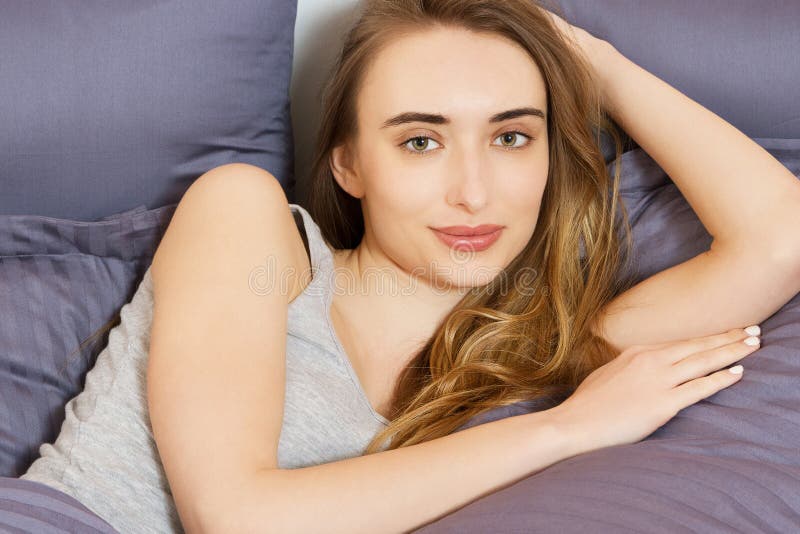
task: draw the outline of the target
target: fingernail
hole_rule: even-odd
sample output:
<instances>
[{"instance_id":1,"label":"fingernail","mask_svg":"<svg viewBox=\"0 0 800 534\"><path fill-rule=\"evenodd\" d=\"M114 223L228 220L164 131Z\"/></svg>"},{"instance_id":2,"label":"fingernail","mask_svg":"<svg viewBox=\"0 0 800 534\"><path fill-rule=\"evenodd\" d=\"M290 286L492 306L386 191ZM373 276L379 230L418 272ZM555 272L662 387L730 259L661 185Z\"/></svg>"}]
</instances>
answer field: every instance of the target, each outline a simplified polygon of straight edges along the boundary
<instances>
[{"instance_id":1,"label":"fingernail","mask_svg":"<svg viewBox=\"0 0 800 534\"><path fill-rule=\"evenodd\" d=\"M744 341L744 343L750 346L755 346L759 344L760 342L759 338L754 336L753 336L746 338Z\"/></svg>"},{"instance_id":2,"label":"fingernail","mask_svg":"<svg viewBox=\"0 0 800 534\"><path fill-rule=\"evenodd\" d=\"M744 329L745 333L746 333L751 336L756 336L760 335L761 331L760 327L758 325L754 325L748 327Z\"/></svg>"},{"instance_id":3,"label":"fingernail","mask_svg":"<svg viewBox=\"0 0 800 534\"><path fill-rule=\"evenodd\" d=\"M730 368L729 369L730 372L734 374L742 374L743 370L743 366L741 365L737 365Z\"/></svg>"}]
</instances>

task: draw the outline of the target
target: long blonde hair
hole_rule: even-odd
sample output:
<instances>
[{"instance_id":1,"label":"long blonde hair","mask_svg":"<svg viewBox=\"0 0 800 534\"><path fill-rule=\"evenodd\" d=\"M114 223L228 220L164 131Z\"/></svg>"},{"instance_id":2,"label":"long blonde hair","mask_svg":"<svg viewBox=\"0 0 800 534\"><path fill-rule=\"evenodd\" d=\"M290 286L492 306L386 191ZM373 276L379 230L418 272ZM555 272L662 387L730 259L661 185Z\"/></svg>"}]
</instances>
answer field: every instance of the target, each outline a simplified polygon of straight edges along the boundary
<instances>
[{"instance_id":1,"label":"long blonde hair","mask_svg":"<svg viewBox=\"0 0 800 534\"><path fill-rule=\"evenodd\" d=\"M369 62L394 38L410 31L450 26L504 36L522 46L541 70L547 88L549 173L534 234L524 250L492 281L467 293L437 327L430 339L401 372L393 393L390 424L375 435L363 454L424 442L453 432L477 415L497 407L537 398L567 398L589 373L617 356L604 339L593 334L594 321L603 305L632 284L632 279L618 279L621 268L630 255L631 237L627 213L618 195L619 164L612 180L601 150L601 130L612 134L617 161L622 152L622 136L601 105L599 89L587 59L573 50L537 2L526 0L367 0L358 20L351 27L323 92L323 110L309 186L308 210L333 248L355 248L365 233L360 201L346 193L334 179L329 163L331 150L357 134L356 96ZM533 268L538 275L521 286L519 277Z\"/></svg>"}]
</instances>

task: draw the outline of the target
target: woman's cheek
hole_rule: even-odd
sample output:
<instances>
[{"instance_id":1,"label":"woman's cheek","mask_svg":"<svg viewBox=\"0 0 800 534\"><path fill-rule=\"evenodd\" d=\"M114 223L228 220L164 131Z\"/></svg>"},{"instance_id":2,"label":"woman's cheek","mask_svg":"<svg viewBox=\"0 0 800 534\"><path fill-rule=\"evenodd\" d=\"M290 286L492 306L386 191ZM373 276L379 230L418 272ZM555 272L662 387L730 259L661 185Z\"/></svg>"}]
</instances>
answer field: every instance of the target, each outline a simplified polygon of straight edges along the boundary
<instances>
[{"instance_id":1,"label":"woman's cheek","mask_svg":"<svg viewBox=\"0 0 800 534\"><path fill-rule=\"evenodd\" d=\"M543 194L547 177L545 173L543 176L536 175L532 177L528 171L528 175L520 174L517 179L511 180L505 180L502 192L502 196L509 205L517 206L521 209L529 209L535 205L538 205Z\"/></svg>"},{"instance_id":2,"label":"woman's cheek","mask_svg":"<svg viewBox=\"0 0 800 534\"><path fill-rule=\"evenodd\" d=\"M435 200L436 190L432 185L437 181L428 175L409 173L400 173L396 175L382 177L380 180L380 196L388 200L395 206L399 207L405 205L411 207L423 203L430 205L431 201Z\"/></svg>"}]
</instances>

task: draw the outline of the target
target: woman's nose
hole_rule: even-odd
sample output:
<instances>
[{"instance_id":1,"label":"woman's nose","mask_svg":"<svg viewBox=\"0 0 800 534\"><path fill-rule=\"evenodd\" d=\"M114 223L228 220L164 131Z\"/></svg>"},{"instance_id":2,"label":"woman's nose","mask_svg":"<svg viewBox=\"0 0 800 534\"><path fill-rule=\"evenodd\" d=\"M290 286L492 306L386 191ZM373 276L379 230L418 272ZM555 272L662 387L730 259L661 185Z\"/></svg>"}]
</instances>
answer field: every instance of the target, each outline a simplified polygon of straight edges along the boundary
<instances>
[{"instance_id":1,"label":"woman's nose","mask_svg":"<svg viewBox=\"0 0 800 534\"><path fill-rule=\"evenodd\" d=\"M467 154L463 152L453 154L453 162L449 173L451 178L447 193L447 202L453 206L461 205L472 212L479 211L487 204L490 192L490 179L488 167L481 154Z\"/></svg>"}]
</instances>

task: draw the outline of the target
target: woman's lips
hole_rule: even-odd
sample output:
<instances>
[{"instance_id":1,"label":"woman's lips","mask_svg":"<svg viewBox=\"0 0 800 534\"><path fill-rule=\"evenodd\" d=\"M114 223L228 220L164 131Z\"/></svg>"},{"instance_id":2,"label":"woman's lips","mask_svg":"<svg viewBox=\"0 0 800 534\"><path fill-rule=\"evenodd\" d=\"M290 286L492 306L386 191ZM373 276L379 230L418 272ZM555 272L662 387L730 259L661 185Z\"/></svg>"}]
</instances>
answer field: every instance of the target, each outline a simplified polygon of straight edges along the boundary
<instances>
[{"instance_id":1,"label":"woman's lips","mask_svg":"<svg viewBox=\"0 0 800 534\"><path fill-rule=\"evenodd\" d=\"M455 235L433 228L432 229L438 238L447 245L452 248L459 250L483 251L491 246L499 237L504 227L499 227L495 226L496 229L487 233L472 235ZM478 227L472 231L480 230L482 227Z\"/></svg>"}]
</instances>

